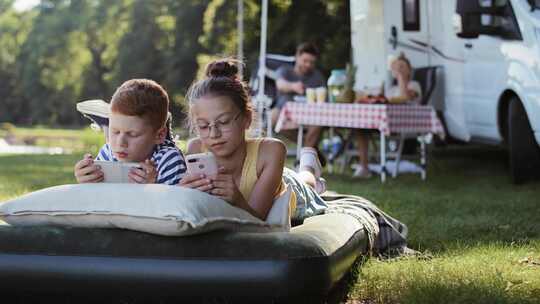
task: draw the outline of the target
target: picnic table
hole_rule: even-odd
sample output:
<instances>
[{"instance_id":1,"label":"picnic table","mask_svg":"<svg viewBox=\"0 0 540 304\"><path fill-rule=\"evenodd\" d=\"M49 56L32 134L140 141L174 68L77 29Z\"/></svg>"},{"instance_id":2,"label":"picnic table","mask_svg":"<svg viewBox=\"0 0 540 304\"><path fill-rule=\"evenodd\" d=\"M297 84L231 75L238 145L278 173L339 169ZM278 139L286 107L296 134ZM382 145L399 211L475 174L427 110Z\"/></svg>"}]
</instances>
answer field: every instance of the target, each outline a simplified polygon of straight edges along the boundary
<instances>
[{"instance_id":1,"label":"picnic table","mask_svg":"<svg viewBox=\"0 0 540 304\"><path fill-rule=\"evenodd\" d=\"M293 129L298 129L297 144L297 158L303 143L303 126L318 126L363 129L374 129L380 132L380 151L381 181L384 182L386 178L386 163L387 159L386 142L388 136L395 134L400 135L402 142L406 137L432 134L436 134L444 138L445 134L443 127L432 106L426 105L412 105L372 104L326 103L309 103L287 102L282 109L274 131ZM421 155L422 179L426 179L426 141L420 141L421 145L420 151ZM398 171L394 171L394 178Z\"/></svg>"}]
</instances>

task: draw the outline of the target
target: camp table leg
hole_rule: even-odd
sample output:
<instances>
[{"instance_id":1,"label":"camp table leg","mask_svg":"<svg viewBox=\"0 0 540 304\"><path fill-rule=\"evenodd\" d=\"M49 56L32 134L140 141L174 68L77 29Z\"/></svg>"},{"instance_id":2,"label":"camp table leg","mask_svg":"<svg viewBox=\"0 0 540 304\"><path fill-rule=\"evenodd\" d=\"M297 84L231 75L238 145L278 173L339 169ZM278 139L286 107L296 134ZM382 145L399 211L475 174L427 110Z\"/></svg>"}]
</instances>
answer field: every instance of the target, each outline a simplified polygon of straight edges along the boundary
<instances>
[{"instance_id":1,"label":"camp table leg","mask_svg":"<svg viewBox=\"0 0 540 304\"><path fill-rule=\"evenodd\" d=\"M302 147L303 141L303 125L300 124L298 127L297 142L297 147L296 158L299 162L300 160L300 155Z\"/></svg>"},{"instance_id":2,"label":"camp table leg","mask_svg":"<svg viewBox=\"0 0 540 304\"><path fill-rule=\"evenodd\" d=\"M421 149L421 156L420 160L421 168L421 176L422 180L425 180L426 178L427 173L426 172L426 161L427 163L426 156L426 146L425 137L422 137L422 140L420 141Z\"/></svg>"},{"instance_id":3,"label":"camp table leg","mask_svg":"<svg viewBox=\"0 0 540 304\"><path fill-rule=\"evenodd\" d=\"M385 169L386 163L386 138L384 132L380 131L380 153L381 177L381 182L385 183L386 175L386 167Z\"/></svg>"}]
</instances>

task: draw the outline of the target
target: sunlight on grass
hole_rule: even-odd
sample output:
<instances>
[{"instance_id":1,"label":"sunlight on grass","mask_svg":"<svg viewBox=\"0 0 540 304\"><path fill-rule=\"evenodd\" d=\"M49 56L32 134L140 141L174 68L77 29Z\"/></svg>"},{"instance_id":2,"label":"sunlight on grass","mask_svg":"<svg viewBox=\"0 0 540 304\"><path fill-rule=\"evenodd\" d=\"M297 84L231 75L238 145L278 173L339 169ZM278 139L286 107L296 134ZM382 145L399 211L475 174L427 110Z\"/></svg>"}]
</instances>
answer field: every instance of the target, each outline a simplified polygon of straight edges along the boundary
<instances>
[{"instance_id":1,"label":"sunlight on grass","mask_svg":"<svg viewBox=\"0 0 540 304\"><path fill-rule=\"evenodd\" d=\"M40 127L28 128L16 127L11 130L10 135L11 139L18 145L29 145L43 147L59 147L67 151L74 153L81 153L85 152L92 153L96 153L105 142L103 132L94 130L88 127L83 129L56 129ZM4 133L2 137L8 135L4 130Z\"/></svg>"},{"instance_id":2,"label":"sunlight on grass","mask_svg":"<svg viewBox=\"0 0 540 304\"><path fill-rule=\"evenodd\" d=\"M526 262L528 257L535 256L536 260L540 260L540 241L535 241L525 245L510 245L498 244L480 245L453 250L432 259L405 258L387 261L372 259L361 269L360 279L356 285L352 296L366 299L371 299L379 303L393 303L398 302L411 303L537 303L540 299L540 266Z\"/></svg>"},{"instance_id":3,"label":"sunlight on grass","mask_svg":"<svg viewBox=\"0 0 540 304\"><path fill-rule=\"evenodd\" d=\"M75 183L75 179L73 175L73 166L80 156L78 155L57 155L53 156L43 155L5 155L0 157L0 166L2 170L0 174L0 200L4 200L10 198L32 191L55 185Z\"/></svg>"},{"instance_id":4,"label":"sunlight on grass","mask_svg":"<svg viewBox=\"0 0 540 304\"><path fill-rule=\"evenodd\" d=\"M407 224L409 231L409 245L434 258L429 260L418 258L400 259L388 261L373 259L361 267L359 280L351 293L351 298L378 303L540 303L540 266L533 263L519 263L525 258L530 257L535 261L540 261L540 181L516 187L510 183L506 167L506 154L500 149L485 147L463 147L432 151L427 181L421 181L418 175L403 175L382 184L378 178L366 180L356 180L344 175L331 175L327 177L330 189L345 193L354 193L372 200L384 211Z\"/></svg>"}]
</instances>

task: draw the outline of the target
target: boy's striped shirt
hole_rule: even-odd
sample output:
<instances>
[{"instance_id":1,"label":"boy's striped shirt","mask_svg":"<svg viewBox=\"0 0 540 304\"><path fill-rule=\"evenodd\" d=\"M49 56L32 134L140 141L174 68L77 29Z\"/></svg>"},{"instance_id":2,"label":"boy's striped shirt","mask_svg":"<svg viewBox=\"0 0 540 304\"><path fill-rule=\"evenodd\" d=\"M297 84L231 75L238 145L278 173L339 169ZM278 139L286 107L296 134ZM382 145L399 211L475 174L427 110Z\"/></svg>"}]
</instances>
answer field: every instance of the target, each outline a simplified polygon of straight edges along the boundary
<instances>
[{"instance_id":1,"label":"boy's striped shirt","mask_svg":"<svg viewBox=\"0 0 540 304\"><path fill-rule=\"evenodd\" d=\"M184 157L182 153L171 140L167 140L162 144L156 145L150 159L153 161L156 166L158 173L156 183L160 184L177 185L186 172L186 165ZM109 144L105 144L98 153L96 160L113 161L118 161L114 156L111 148Z\"/></svg>"}]
</instances>

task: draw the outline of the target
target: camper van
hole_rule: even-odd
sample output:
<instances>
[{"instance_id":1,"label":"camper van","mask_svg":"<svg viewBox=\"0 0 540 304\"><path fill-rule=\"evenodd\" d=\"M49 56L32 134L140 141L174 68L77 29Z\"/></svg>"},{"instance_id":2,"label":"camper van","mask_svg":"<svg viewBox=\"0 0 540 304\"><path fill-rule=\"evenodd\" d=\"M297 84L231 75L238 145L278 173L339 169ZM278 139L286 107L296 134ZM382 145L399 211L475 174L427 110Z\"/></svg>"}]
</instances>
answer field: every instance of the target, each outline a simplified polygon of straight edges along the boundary
<instances>
[{"instance_id":1,"label":"camper van","mask_svg":"<svg viewBox=\"0 0 540 304\"><path fill-rule=\"evenodd\" d=\"M509 151L510 172L514 182L518 183L540 173L540 0L351 0L351 42L353 50L353 60L357 68L355 90L375 90L388 81L388 61L403 52L410 60L414 68L437 67L436 77L437 83L429 101L441 116L448 136L461 141L504 145Z\"/></svg>"}]
</instances>

